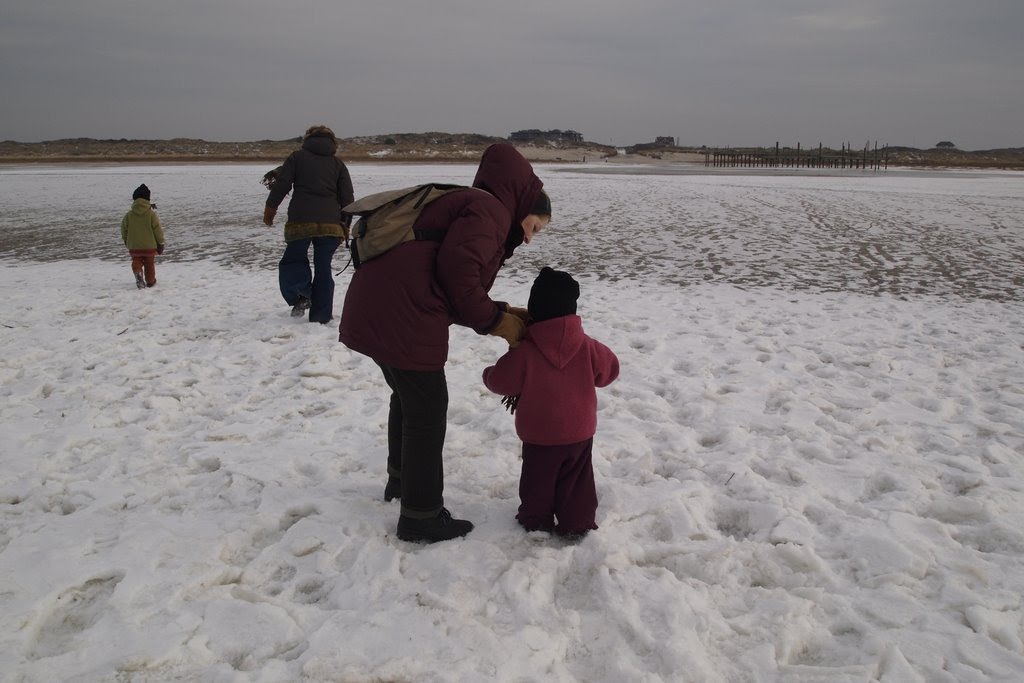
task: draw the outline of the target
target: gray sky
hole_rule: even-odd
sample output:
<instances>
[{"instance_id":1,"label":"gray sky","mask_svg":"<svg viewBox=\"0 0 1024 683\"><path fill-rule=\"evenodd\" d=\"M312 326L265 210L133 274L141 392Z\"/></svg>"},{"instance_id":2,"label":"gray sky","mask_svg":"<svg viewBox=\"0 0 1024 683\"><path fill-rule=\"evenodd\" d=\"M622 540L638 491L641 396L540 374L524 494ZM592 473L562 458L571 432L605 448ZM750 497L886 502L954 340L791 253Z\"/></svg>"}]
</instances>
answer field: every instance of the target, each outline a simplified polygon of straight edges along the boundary
<instances>
[{"instance_id":1,"label":"gray sky","mask_svg":"<svg viewBox=\"0 0 1024 683\"><path fill-rule=\"evenodd\" d=\"M684 145L745 145L872 143L928 147L946 139L965 149L1024 146L1024 0L500 0L291 0L0 0L0 139L36 141L70 137L121 138L191 137L222 141L296 137L311 123L329 124L340 137L433 131L504 136L519 128L574 129L596 143L628 145L673 135Z\"/></svg>"}]
</instances>

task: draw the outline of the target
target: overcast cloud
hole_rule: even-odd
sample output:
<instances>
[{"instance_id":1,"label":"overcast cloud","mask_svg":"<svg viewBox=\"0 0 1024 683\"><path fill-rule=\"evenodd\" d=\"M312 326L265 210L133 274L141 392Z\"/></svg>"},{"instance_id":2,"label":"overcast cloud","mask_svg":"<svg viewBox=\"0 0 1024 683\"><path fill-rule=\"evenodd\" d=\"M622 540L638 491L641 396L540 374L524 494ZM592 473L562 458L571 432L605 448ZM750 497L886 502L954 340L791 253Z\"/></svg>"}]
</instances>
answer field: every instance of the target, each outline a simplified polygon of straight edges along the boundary
<instances>
[{"instance_id":1,"label":"overcast cloud","mask_svg":"<svg viewBox=\"0 0 1024 683\"><path fill-rule=\"evenodd\" d=\"M629 145L669 135L685 145L739 145L872 143L928 147L947 139L966 149L1024 146L1024 2L1020 0L553 0L367 0L358 3L327 0L0 0L0 81L3 87L0 139L35 141L71 137L126 138L282 139L299 135L309 123L327 123L341 136L437 131L505 136L521 128L574 129L593 142Z\"/></svg>"}]
</instances>

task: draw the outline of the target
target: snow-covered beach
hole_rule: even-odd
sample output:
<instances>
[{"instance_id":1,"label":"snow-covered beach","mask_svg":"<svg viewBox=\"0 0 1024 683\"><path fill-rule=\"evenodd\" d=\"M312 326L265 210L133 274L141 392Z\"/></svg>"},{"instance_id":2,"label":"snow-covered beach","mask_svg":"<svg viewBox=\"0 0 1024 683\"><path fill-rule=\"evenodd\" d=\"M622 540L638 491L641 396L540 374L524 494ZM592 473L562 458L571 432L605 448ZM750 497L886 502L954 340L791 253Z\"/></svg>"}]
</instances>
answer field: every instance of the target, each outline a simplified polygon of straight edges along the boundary
<instances>
[{"instance_id":1,"label":"snow-covered beach","mask_svg":"<svg viewBox=\"0 0 1024 683\"><path fill-rule=\"evenodd\" d=\"M276 287L281 232L259 224L265 192L257 181L267 167L244 165L78 166L0 168L0 282L6 303L0 318L0 670L4 681L866 681L903 682L1020 681L1024 669L1024 173L934 173L834 176L680 175L547 165L537 168L554 201L553 225L507 264L491 294L519 304L543 264L571 270L581 282L580 312L587 332L616 351L623 367L620 380L601 392L595 450L601 528L576 545L516 527L519 443L509 416L480 383L480 372L503 352L501 341L455 328L447 372L452 395L445 463L447 506L478 525L466 539L426 546L404 543L393 535L399 506L383 502L386 392L374 363L338 345L336 328L293 320ZM149 184L168 236L155 290L136 291L116 228L138 182ZM352 165L356 195L430 180L470 183L474 166ZM338 275L337 317L349 273Z\"/></svg>"}]
</instances>

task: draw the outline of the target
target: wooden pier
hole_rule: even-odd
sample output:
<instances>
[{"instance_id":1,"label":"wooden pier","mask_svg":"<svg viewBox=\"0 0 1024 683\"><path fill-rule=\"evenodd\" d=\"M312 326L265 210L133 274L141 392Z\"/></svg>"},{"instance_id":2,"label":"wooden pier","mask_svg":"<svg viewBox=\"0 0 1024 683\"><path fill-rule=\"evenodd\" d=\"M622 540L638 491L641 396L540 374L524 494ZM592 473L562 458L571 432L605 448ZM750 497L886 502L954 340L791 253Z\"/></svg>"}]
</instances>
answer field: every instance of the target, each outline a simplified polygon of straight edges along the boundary
<instances>
[{"instance_id":1,"label":"wooden pier","mask_svg":"<svg viewBox=\"0 0 1024 683\"><path fill-rule=\"evenodd\" d=\"M872 150L866 145L863 150L853 150L849 144L843 144L840 151L823 147L820 143L817 149L802 149L799 142L795 149L789 147L781 148L778 142L774 148L705 149L701 152L705 159L705 166L714 167L813 168L868 170L880 170L888 168L888 150L887 146L880 149L876 142Z\"/></svg>"}]
</instances>

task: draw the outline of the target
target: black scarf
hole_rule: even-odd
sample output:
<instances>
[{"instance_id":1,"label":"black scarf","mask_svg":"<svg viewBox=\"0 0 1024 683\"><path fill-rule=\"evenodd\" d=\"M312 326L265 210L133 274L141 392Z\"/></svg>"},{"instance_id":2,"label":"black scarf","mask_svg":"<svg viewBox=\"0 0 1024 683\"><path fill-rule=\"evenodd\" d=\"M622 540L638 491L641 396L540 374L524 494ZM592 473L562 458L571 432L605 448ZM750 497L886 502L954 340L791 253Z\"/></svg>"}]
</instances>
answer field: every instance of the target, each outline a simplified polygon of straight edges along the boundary
<instances>
[{"instance_id":1,"label":"black scarf","mask_svg":"<svg viewBox=\"0 0 1024 683\"><path fill-rule=\"evenodd\" d=\"M521 224L513 224L509 231L505 241L503 258L502 263L511 258L515 249L523 243L524 239L524 233Z\"/></svg>"}]
</instances>

